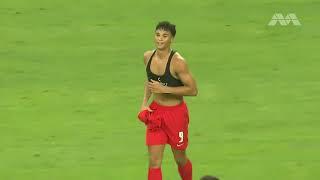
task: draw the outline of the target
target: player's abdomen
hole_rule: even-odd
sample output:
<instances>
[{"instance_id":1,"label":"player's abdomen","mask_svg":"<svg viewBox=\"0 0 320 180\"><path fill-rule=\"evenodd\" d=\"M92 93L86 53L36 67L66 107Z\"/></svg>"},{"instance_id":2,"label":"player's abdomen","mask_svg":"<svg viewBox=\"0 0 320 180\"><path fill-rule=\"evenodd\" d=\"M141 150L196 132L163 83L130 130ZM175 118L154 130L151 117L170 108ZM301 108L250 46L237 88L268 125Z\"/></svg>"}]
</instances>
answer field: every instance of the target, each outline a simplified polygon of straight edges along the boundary
<instances>
[{"instance_id":1,"label":"player's abdomen","mask_svg":"<svg viewBox=\"0 0 320 180\"><path fill-rule=\"evenodd\" d=\"M173 106L179 104L183 101L183 96L179 96L171 94L160 94L154 93L153 100L162 105L169 106Z\"/></svg>"}]
</instances>

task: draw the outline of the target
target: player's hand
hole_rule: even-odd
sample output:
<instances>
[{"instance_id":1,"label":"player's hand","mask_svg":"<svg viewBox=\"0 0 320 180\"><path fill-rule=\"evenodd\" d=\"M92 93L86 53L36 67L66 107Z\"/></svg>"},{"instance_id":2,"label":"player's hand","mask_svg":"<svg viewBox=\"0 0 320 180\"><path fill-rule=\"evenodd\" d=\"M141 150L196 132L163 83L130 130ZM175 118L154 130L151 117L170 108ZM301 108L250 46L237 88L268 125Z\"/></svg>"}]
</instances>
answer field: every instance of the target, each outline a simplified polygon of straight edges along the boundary
<instances>
[{"instance_id":1,"label":"player's hand","mask_svg":"<svg viewBox=\"0 0 320 180\"><path fill-rule=\"evenodd\" d=\"M147 125L149 120L150 115L153 110L148 106L144 105L143 105L142 106L139 113L138 114L138 119L142 122Z\"/></svg>"},{"instance_id":2,"label":"player's hand","mask_svg":"<svg viewBox=\"0 0 320 180\"><path fill-rule=\"evenodd\" d=\"M153 112L153 110L148 106L143 106L140 108L140 112L144 111L145 110L150 111L148 112Z\"/></svg>"},{"instance_id":3,"label":"player's hand","mask_svg":"<svg viewBox=\"0 0 320 180\"><path fill-rule=\"evenodd\" d=\"M165 90L166 86L164 86L157 81L155 81L151 79L151 82L148 82L148 87L152 93L165 93Z\"/></svg>"}]
</instances>

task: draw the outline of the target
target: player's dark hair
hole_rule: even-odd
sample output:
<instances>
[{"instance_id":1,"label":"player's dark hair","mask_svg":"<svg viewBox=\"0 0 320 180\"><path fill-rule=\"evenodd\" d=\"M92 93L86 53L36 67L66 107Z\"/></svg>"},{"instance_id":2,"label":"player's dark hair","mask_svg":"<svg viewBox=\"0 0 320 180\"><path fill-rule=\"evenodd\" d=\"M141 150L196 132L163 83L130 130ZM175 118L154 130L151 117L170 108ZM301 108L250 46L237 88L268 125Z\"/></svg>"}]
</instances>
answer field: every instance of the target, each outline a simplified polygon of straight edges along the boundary
<instances>
[{"instance_id":1,"label":"player's dark hair","mask_svg":"<svg viewBox=\"0 0 320 180\"><path fill-rule=\"evenodd\" d=\"M199 180L219 180L217 177L211 176L204 176Z\"/></svg>"},{"instance_id":2,"label":"player's dark hair","mask_svg":"<svg viewBox=\"0 0 320 180\"><path fill-rule=\"evenodd\" d=\"M162 30L169 31L174 38L176 34L176 30L175 25L170 23L171 22L166 21L162 21L157 24L159 25L157 25L155 30Z\"/></svg>"}]
</instances>

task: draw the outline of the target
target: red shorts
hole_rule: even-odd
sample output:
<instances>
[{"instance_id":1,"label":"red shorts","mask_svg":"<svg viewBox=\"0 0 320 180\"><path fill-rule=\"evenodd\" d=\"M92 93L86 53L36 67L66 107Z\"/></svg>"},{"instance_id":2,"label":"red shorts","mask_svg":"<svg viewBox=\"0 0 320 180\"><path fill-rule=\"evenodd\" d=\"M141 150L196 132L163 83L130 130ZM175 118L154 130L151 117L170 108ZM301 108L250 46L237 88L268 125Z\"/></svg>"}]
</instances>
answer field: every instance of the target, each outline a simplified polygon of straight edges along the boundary
<instances>
[{"instance_id":1,"label":"red shorts","mask_svg":"<svg viewBox=\"0 0 320 180\"><path fill-rule=\"evenodd\" d=\"M188 145L188 135L189 115L187 105L183 102L177 105L173 106L164 106L157 103L154 101L150 104L150 108L154 111L150 113L149 118L152 122L147 123L146 138L146 145L153 145L170 144L173 149L181 150L185 150ZM156 129L151 125L153 121L157 121L156 124L158 125Z\"/></svg>"}]
</instances>

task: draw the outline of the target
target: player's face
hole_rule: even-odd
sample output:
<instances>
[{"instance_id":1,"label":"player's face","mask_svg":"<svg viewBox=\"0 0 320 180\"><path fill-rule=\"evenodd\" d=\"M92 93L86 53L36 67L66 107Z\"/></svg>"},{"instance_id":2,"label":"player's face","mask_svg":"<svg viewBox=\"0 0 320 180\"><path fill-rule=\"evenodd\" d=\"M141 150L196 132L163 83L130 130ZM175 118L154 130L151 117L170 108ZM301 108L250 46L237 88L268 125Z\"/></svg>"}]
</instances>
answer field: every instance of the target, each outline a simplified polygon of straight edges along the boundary
<instances>
[{"instance_id":1,"label":"player's face","mask_svg":"<svg viewBox=\"0 0 320 180\"><path fill-rule=\"evenodd\" d=\"M173 39L171 33L168 31L164 31L166 30L158 29L160 30L156 30L155 35L155 44L158 50L159 49L164 49L169 48Z\"/></svg>"}]
</instances>

